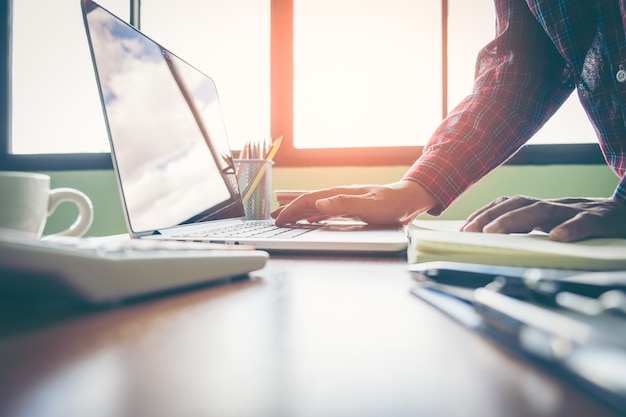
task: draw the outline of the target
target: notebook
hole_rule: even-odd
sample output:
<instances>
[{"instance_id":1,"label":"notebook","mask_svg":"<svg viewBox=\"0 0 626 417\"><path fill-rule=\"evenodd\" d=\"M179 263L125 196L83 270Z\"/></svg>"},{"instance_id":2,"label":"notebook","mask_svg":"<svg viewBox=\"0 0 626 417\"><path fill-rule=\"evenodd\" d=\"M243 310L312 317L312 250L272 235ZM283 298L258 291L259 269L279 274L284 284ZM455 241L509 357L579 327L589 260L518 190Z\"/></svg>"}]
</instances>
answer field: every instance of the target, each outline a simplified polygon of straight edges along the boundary
<instances>
[{"instance_id":1,"label":"notebook","mask_svg":"<svg viewBox=\"0 0 626 417\"><path fill-rule=\"evenodd\" d=\"M589 239L578 242L559 242L550 240L546 233L534 232L526 234L503 234L460 232L459 227L464 222L450 221L416 221L408 227L410 246L408 257L409 263L418 263L434 261L451 261L478 264L515 266L519 267L582 270L626 270L626 239L610 238L599 238ZM453 230L450 226L456 226Z\"/></svg>"},{"instance_id":2,"label":"notebook","mask_svg":"<svg viewBox=\"0 0 626 417\"><path fill-rule=\"evenodd\" d=\"M91 0L81 0L84 21L109 138L114 168L117 178L129 233L134 238L187 240L254 245L257 249L281 251L364 252L400 252L406 250L408 242L404 227L385 227L343 222L320 225L302 224L280 229L278 234L269 237L274 222L246 220L216 86L213 80L164 47ZM230 235L233 229L238 230L245 226L255 231Z\"/></svg>"}]
</instances>

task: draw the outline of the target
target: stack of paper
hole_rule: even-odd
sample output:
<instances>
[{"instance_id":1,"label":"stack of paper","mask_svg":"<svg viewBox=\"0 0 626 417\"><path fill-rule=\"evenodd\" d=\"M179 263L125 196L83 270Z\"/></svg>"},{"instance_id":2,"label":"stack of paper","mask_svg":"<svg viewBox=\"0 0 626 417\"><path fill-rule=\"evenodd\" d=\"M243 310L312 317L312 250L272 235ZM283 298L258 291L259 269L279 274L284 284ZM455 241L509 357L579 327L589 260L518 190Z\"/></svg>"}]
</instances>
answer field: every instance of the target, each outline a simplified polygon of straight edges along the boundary
<instances>
[{"instance_id":1,"label":"stack of paper","mask_svg":"<svg viewBox=\"0 0 626 417\"><path fill-rule=\"evenodd\" d=\"M441 230L430 228L428 222L419 222L409 226L408 231L410 242L408 257L410 263L433 261L446 261L543 268L560 268L586 270L615 270L626 269L626 239L593 239L572 243L552 242L547 235L535 233L525 234L498 234L476 233L453 231L448 227Z\"/></svg>"}]
</instances>

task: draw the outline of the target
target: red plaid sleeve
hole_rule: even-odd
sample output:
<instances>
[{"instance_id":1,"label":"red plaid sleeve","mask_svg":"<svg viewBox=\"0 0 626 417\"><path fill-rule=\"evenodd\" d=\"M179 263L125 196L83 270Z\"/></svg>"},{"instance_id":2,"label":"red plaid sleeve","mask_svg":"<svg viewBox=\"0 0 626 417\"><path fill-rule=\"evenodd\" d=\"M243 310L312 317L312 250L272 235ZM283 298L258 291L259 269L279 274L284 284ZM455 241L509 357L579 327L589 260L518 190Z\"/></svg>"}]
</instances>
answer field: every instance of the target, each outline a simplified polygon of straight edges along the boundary
<instances>
[{"instance_id":1,"label":"red plaid sleeve","mask_svg":"<svg viewBox=\"0 0 626 417\"><path fill-rule=\"evenodd\" d=\"M574 89L574 82L566 63L524 1L496 1L497 37L480 51L477 61L475 82L472 93L453 109L432 136L424 149L423 154L407 172L403 178L421 183L437 200L439 204L431 210L431 214L438 214L451 204L456 198L482 177L509 158L553 115Z\"/></svg>"}]
</instances>

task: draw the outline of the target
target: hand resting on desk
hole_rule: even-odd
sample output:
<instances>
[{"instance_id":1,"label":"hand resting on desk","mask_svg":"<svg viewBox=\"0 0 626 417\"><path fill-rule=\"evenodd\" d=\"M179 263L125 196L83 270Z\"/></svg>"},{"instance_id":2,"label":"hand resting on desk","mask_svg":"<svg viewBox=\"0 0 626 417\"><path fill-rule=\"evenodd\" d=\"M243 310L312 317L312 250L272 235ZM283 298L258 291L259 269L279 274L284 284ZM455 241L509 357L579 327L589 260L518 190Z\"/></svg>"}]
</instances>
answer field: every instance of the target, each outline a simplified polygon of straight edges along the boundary
<instances>
[{"instance_id":1,"label":"hand resting on desk","mask_svg":"<svg viewBox=\"0 0 626 417\"><path fill-rule=\"evenodd\" d=\"M461 230L472 232L511 233L524 233L536 230L548 232L551 240L569 242L595 237L605 237L626 238L626 204L613 199L568 198L544 200L523 196L501 197L471 214Z\"/></svg>"}]
</instances>

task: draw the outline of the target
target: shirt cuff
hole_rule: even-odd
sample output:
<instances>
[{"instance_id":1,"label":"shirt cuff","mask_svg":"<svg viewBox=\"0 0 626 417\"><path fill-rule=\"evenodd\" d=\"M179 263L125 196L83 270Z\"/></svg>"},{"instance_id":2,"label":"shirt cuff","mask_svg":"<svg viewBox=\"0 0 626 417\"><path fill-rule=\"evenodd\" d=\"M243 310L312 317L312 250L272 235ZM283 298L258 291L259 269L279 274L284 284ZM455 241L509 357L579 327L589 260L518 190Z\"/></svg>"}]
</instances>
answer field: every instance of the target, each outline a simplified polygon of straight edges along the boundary
<instances>
[{"instance_id":1,"label":"shirt cuff","mask_svg":"<svg viewBox=\"0 0 626 417\"><path fill-rule=\"evenodd\" d=\"M624 176L616 188L613 194L613 199L614 199L623 203L626 202L626 176Z\"/></svg>"},{"instance_id":2,"label":"shirt cuff","mask_svg":"<svg viewBox=\"0 0 626 417\"><path fill-rule=\"evenodd\" d=\"M467 189L472 185L474 181L468 178L461 180L458 178L463 176L459 171L457 166L456 169L448 158L438 158L434 156L423 156L405 173L402 179L412 181L421 185L437 202L435 206L428 211L427 213L435 216L439 215Z\"/></svg>"}]
</instances>

